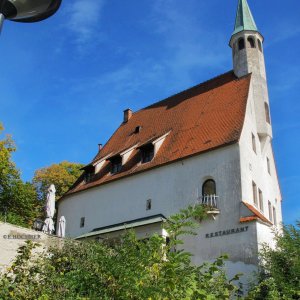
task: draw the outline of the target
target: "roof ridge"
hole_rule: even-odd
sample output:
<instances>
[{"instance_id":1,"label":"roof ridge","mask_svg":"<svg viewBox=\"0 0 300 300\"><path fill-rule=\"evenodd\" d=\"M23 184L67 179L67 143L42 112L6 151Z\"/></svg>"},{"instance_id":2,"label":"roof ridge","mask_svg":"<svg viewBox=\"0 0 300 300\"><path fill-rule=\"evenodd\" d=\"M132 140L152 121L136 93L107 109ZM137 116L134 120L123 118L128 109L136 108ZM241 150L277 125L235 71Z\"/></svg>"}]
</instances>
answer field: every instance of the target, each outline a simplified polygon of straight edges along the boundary
<instances>
[{"instance_id":1,"label":"roof ridge","mask_svg":"<svg viewBox=\"0 0 300 300\"><path fill-rule=\"evenodd\" d=\"M150 108L164 101L169 100L177 96L183 95L183 94L198 88L206 86L208 84L213 82L218 79L225 77L225 75L229 75L231 74L238 79L240 78L236 77L233 70L230 70L230 71L223 73L212 78L208 80L202 82L198 84L181 91L174 94L168 97L153 103L150 105L140 109L135 112L134 113L134 114L146 109ZM220 85L216 86L213 89L218 87ZM245 76L247 76L246 74Z\"/></svg>"},{"instance_id":2,"label":"roof ridge","mask_svg":"<svg viewBox=\"0 0 300 300\"><path fill-rule=\"evenodd\" d=\"M196 85L179 92L172 95L168 97L153 103L134 112L133 110L132 115L132 117L142 111L156 106L160 104L173 98L178 97L180 96L196 90L202 87L206 87L207 89L206 88L207 91L218 87L223 84L221 84L217 85L212 88L208 87L207 85L219 79L221 79L226 76L231 75L235 77L235 81L243 78L247 76L249 76L249 74L244 75L244 76L239 78L235 75L233 70L231 70L224 73L218 75L208 80L202 82ZM107 141L104 146L110 141L114 134L115 133L119 130L119 128L127 124L127 123L122 122ZM93 157L92 162L96 162L101 156L99 150L96 155ZM232 80L227 80L226 83L231 81ZM185 96L189 96L191 95L187 95Z\"/></svg>"}]
</instances>

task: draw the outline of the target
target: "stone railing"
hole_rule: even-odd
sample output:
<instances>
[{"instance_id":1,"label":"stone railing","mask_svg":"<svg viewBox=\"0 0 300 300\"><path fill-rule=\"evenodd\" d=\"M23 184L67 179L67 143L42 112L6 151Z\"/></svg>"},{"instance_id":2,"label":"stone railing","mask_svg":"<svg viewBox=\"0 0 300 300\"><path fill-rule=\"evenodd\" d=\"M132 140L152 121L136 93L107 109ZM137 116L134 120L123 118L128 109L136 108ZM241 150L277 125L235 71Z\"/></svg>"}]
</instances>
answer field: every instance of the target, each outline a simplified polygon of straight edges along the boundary
<instances>
[{"instance_id":1,"label":"stone railing","mask_svg":"<svg viewBox=\"0 0 300 300\"><path fill-rule=\"evenodd\" d=\"M48 235L41 232L7 223L0 222L0 272L10 265L15 258L19 247L24 245L26 240L31 240L40 244L41 246L35 250L38 252L43 251L50 246L58 246L63 239L53 236Z\"/></svg>"}]
</instances>

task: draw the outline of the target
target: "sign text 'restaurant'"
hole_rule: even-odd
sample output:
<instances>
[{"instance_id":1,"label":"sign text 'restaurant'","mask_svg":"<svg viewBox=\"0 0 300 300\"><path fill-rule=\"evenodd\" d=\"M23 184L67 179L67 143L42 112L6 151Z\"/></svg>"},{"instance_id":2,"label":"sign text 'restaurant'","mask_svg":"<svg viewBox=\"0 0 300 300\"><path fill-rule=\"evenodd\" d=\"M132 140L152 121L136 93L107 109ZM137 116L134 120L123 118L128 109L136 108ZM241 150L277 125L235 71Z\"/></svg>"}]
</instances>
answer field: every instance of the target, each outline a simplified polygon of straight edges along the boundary
<instances>
[{"instance_id":1,"label":"sign text 'restaurant'","mask_svg":"<svg viewBox=\"0 0 300 300\"><path fill-rule=\"evenodd\" d=\"M209 233L205 235L207 239L208 238L211 238L224 236L232 234L240 233L245 232L247 232L249 227L247 226L243 227L231 229L223 230L217 232L211 233L209 235Z\"/></svg>"}]
</instances>

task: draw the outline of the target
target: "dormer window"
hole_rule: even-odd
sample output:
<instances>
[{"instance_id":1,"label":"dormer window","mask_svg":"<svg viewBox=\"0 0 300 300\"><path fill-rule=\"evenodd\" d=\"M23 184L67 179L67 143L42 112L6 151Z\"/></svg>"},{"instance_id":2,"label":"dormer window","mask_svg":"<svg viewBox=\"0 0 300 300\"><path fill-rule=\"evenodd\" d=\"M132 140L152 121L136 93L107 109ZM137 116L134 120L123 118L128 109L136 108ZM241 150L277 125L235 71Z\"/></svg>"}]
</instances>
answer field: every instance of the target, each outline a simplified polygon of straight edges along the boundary
<instances>
[{"instance_id":1,"label":"dormer window","mask_svg":"<svg viewBox=\"0 0 300 300\"><path fill-rule=\"evenodd\" d=\"M154 138L148 141L137 148L138 149L140 150L141 157L141 161L142 165L144 163L151 162L155 155L156 156L165 140L168 135L169 135L170 131L157 138Z\"/></svg>"},{"instance_id":2,"label":"dormer window","mask_svg":"<svg viewBox=\"0 0 300 300\"><path fill-rule=\"evenodd\" d=\"M134 133L136 133L134 134L140 133L140 132L142 128L142 126L137 126L135 129Z\"/></svg>"},{"instance_id":3,"label":"dormer window","mask_svg":"<svg viewBox=\"0 0 300 300\"><path fill-rule=\"evenodd\" d=\"M115 157L110 158L111 166L111 173L114 174L120 172L122 167L122 159L121 155L116 155L118 156L113 156Z\"/></svg>"},{"instance_id":4,"label":"dormer window","mask_svg":"<svg viewBox=\"0 0 300 300\"><path fill-rule=\"evenodd\" d=\"M92 181L95 175L95 167L91 165L86 167L85 168L84 179L85 183L88 183Z\"/></svg>"},{"instance_id":5,"label":"dormer window","mask_svg":"<svg viewBox=\"0 0 300 300\"><path fill-rule=\"evenodd\" d=\"M151 142L150 144L144 145L144 146L140 148L141 154L141 162L144 163L150 162L153 159L154 155L154 146Z\"/></svg>"}]
</instances>

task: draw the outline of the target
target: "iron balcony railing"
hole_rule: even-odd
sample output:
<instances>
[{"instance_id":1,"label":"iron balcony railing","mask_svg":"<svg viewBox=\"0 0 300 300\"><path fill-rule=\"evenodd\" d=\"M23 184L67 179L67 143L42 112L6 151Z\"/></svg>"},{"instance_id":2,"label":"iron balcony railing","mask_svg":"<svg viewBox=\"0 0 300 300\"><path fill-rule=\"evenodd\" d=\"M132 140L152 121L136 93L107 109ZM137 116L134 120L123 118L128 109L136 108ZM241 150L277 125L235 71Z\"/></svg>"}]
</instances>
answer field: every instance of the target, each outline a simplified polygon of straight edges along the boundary
<instances>
[{"instance_id":1,"label":"iron balcony railing","mask_svg":"<svg viewBox=\"0 0 300 300\"><path fill-rule=\"evenodd\" d=\"M209 207L217 209L219 208L218 204L219 200L219 196L215 195L205 195L201 196L199 200L202 205L205 205Z\"/></svg>"}]
</instances>

